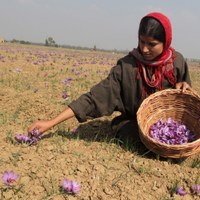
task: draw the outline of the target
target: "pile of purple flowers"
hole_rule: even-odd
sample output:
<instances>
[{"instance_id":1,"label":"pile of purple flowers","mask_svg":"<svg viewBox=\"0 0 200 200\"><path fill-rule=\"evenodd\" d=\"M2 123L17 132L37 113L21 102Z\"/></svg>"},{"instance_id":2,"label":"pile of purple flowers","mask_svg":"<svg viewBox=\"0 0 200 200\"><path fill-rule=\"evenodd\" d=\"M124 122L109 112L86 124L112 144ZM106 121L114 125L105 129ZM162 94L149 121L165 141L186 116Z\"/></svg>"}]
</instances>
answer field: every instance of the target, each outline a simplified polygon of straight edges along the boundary
<instances>
[{"instance_id":1,"label":"pile of purple flowers","mask_svg":"<svg viewBox=\"0 0 200 200\"><path fill-rule=\"evenodd\" d=\"M156 123L151 126L150 129L149 135L151 137L159 142L174 145L179 144L183 144L191 142L195 140L195 134L190 131L184 124L180 123L177 122L170 118L169 117L166 121L160 120Z\"/></svg>"},{"instance_id":2,"label":"pile of purple flowers","mask_svg":"<svg viewBox=\"0 0 200 200\"><path fill-rule=\"evenodd\" d=\"M30 134L30 136L28 136L24 134L16 134L15 137L16 141L18 141L20 143L25 143L31 145L33 145L37 144L38 141L42 139L42 135L38 136L38 130L37 128L33 130Z\"/></svg>"}]
</instances>

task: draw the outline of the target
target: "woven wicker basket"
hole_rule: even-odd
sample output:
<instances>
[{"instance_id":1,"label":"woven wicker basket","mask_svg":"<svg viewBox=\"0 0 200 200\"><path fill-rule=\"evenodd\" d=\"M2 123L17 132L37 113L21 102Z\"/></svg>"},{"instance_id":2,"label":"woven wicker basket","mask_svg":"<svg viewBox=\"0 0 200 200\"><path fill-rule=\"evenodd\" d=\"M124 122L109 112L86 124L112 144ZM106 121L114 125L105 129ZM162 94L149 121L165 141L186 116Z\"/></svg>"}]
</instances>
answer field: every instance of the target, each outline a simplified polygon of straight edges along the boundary
<instances>
[{"instance_id":1,"label":"woven wicker basket","mask_svg":"<svg viewBox=\"0 0 200 200\"><path fill-rule=\"evenodd\" d=\"M175 89L167 89L155 93L146 98L142 103L137 113L137 117L140 137L145 146L154 153L158 154L163 157L176 158L181 158L190 156L200 152L200 96L196 93L188 91L184 92L184 94L181 90ZM180 145L172 145L161 143L157 141L149 136L149 131L150 127L160 119L166 120L169 118L171 118L178 122L181 122L187 126L196 136L195 141L188 143Z\"/></svg>"}]
</instances>

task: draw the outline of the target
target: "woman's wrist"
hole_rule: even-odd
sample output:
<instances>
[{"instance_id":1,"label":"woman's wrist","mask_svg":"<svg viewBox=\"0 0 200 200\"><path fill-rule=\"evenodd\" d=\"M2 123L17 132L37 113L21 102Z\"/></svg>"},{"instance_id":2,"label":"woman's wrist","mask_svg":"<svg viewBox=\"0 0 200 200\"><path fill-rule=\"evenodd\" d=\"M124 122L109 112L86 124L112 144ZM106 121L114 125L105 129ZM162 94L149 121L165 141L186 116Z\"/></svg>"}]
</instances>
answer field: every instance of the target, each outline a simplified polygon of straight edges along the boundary
<instances>
[{"instance_id":1,"label":"woman's wrist","mask_svg":"<svg viewBox=\"0 0 200 200\"><path fill-rule=\"evenodd\" d=\"M70 118L74 116L74 112L69 108L68 108L65 110L56 117L50 120L50 124L53 126L54 126Z\"/></svg>"}]
</instances>

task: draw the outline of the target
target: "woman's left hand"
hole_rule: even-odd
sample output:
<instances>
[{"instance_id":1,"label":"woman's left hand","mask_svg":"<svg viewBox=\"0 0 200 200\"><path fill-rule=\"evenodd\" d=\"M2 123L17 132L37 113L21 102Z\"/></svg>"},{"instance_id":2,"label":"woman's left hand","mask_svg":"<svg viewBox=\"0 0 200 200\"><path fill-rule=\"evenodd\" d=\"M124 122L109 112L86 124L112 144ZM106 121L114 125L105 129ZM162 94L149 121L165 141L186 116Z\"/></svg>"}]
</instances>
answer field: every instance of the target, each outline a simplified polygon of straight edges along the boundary
<instances>
[{"instance_id":1,"label":"woman's left hand","mask_svg":"<svg viewBox=\"0 0 200 200\"><path fill-rule=\"evenodd\" d=\"M177 84L176 82L175 88L178 89L182 89L183 93L184 92L187 90L193 91L191 90L193 90L190 85L186 82L178 82Z\"/></svg>"}]
</instances>

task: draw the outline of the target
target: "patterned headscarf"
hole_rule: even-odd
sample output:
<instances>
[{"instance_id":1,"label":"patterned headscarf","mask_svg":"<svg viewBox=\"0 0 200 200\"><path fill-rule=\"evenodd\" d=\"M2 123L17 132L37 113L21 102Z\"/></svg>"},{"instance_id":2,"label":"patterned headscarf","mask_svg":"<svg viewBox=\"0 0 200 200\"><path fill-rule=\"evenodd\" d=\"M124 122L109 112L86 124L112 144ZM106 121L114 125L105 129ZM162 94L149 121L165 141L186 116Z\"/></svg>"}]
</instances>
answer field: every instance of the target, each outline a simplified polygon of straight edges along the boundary
<instances>
[{"instance_id":1,"label":"patterned headscarf","mask_svg":"<svg viewBox=\"0 0 200 200\"><path fill-rule=\"evenodd\" d=\"M145 16L144 17L144 18L149 17L153 18L160 22L163 27L165 31L165 39L163 51L158 57L151 61L149 61L145 60L140 52L139 48L139 44L137 49L132 49L134 50L130 52L131 56L132 54L136 59L138 70L137 76L138 80L141 76L142 77L143 85L143 93L145 92L147 95L154 92L156 89L161 90L163 89L162 85L164 77L168 80L171 85L174 86L176 82L176 78L174 73L174 69L173 62L175 58L174 55L174 50L171 46L172 38L172 30L170 21L164 14L157 12L152 12ZM147 76L145 66L149 68L151 72L152 76L150 79Z\"/></svg>"}]
</instances>

